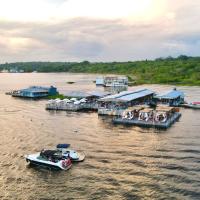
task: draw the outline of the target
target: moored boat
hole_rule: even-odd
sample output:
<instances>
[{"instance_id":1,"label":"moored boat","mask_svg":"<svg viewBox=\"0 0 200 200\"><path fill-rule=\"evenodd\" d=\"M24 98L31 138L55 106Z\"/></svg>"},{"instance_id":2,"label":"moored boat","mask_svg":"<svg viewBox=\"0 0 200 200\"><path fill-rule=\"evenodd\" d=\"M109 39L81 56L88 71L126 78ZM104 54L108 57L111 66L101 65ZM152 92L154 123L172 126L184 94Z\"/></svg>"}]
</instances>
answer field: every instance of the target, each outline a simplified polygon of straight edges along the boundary
<instances>
[{"instance_id":1,"label":"moored boat","mask_svg":"<svg viewBox=\"0 0 200 200\"><path fill-rule=\"evenodd\" d=\"M71 158L69 159L73 162L80 162L84 160L85 158L85 154L82 152L78 152L74 150L70 149L69 150L70 144L58 144L56 147L58 151L62 153L62 156L66 158Z\"/></svg>"},{"instance_id":2,"label":"moored boat","mask_svg":"<svg viewBox=\"0 0 200 200\"><path fill-rule=\"evenodd\" d=\"M42 150L41 152L33 154L27 155L25 155L26 161L31 164L34 165L47 168L59 170L68 170L72 165L71 160L68 158L64 156L61 155L63 154L58 151L54 150Z\"/></svg>"},{"instance_id":3,"label":"moored boat","mask_svg":"<svg viewBox=\"0 0 200 200\"><path fill-rule=\"evenodd\" d=\"M200 109L200 102L191 102L193 103L189 103L182 105L186 108L191 108L196 109Z\"/></svg>"}]
</instances>

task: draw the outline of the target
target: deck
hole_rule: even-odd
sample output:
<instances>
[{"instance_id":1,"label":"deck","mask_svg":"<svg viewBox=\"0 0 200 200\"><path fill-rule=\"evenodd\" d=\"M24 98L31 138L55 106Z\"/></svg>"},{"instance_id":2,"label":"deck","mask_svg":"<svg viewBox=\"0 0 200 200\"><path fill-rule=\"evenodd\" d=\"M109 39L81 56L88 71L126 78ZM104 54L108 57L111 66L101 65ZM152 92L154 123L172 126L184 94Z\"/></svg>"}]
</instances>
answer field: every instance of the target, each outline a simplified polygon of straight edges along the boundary
<instances>
[{"instance_id":1,"label":"deck","mask_svg":"<svg viewBox=\"0 0 200 200\"><path fill-rule=\"evenodd\" d=\"M116 124L133 125L144 127L151 128L149 127L157 128L166 129L168 128L173 124L181 117L181 113L175 113L172 117L165 122L164 123L151 121L143 121L135 119L134 120L126 119L119 118L113 119L113 123Z\"/></svg>"},{"instance_id":2,"label":"deck","mask_svg":"<svg viewBox=\"0 0 200 200\"><path fill-rule=\"evenodd\" d=\"M46 110L55 110L68 111L72 111L76 112L84 110L96 110L98 109L98 105L95 103L86 103L84 104L77 104L79 105L71 104L66 104L62 105L61 103L61 105L57 104L47 104L46 106Z\"/></svg>"}]
</instances>

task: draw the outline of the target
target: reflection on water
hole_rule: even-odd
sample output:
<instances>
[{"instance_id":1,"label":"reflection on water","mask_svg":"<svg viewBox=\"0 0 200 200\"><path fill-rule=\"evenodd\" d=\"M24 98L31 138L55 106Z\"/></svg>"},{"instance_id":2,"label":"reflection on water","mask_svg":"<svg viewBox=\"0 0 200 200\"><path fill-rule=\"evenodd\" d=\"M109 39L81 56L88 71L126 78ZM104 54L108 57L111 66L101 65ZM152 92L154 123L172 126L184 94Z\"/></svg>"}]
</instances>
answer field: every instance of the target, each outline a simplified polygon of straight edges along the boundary
<instances>
[{"instance_id":1,"label":"reflection on water","mask_svg":"<svg viewBox=\"0 0 200 200\"><path fill-rule=\"evenodd\" d=\"M80 90L94 90L96 85L92 82L95 80L95 75L69 74L0 74L0 184L0 199L145 199L198 199L200 195L200 136L199 132L200 126L200 110L181 109L182 115L179 121L166 131L129 126L128 127L112 125L110 118L104 117L98 117L96 113L49 112L44 109L46 100L36 101L19 99L4 95L5 91L22 88L31 85L56 85L61 91ZM68 171L53 172L41 169L28 167L23 157L23 155L38 151L44 148L51 148L61 142L71 143L75 149L84 151L87 159L83 162L75 165ZM200 99L200 87L180 87L186 94L186 100L191 101L196 101ZM164 91L172 88L169 86L149 85L144 87L157 91ZM73 81L76 83L72 85L67 84L66 81ZM141 86L133 88L136 89L141 88Z\"/></svg>"}]
</instances>

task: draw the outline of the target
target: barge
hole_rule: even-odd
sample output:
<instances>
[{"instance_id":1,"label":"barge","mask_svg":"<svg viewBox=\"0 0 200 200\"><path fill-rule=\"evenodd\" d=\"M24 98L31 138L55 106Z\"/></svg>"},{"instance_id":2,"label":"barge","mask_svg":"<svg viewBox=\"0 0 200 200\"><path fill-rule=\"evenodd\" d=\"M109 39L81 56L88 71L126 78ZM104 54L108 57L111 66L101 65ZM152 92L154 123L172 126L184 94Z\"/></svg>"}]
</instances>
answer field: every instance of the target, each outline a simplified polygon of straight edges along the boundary
<instances>
[{"instance_id":1,"label":"barge","mask_svg":"<svg viewBox=\"0 0 200 200\"><path fill-rule=\"evenodd\" d=\"M181 117L181 112L180 114L179 109L172 107L159 107L154 110L149 108L147 108L143 109L143 108L136 110L135 108L126 110L123 115L122 117L117 118L113 119L113 123L115 124L119 124L132 125L150 128L152 127L155 128L166 129L170 127L173 124Z\"/></svg>"}]
</instances>

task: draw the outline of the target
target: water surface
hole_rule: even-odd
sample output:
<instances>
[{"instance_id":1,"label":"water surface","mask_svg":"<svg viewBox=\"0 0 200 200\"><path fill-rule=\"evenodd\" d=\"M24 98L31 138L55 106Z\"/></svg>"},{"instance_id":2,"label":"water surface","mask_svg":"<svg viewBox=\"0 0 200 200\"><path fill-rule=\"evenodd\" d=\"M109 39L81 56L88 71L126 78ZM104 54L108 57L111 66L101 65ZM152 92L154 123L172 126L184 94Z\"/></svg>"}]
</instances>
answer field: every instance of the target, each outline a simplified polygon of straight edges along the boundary
<instances>
[{"instance_id":1,"label":"water surface","mask_svg":"<svg viewBox=\"0 0 200 200\"><path fill-rule=\"evenodd\" d=\"M95 75L72 74L61 73L59 74L45 74L34 73L30 74L0 74L0 188L0 199L76 199L132 199L200 199L200 110L181 109L182 115L179 121L170 128L165 131L135 127L127 127L119 125L112 125L111 119L104 117L99 117L95 112L85 113L77 113L61 111L59 112L51 112L44 110L45 106L46 100L37 101L20 99L5 95L6 91L23 88L32 85L52 85L57 86L60 91L81 90L94 90L95 86L93 82ZM87 159L83 162L75 165L68 171L55 172L28 167L23 157L26 154L33 153L44 148L51 148L62 142L71 143L72 147L78 150L84 150ZM195 101L200 100L200 87L180 87L186 94L187 101ZM171 86L151 85L146 85L145 87L157 91L164 91L172 88ZM76 83L72 85L65 83L69 81L75 81ZM143 87L139 86L134 89Z\"/></svg>"}]
</instances>

